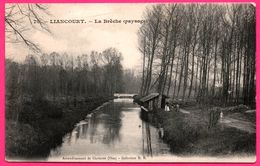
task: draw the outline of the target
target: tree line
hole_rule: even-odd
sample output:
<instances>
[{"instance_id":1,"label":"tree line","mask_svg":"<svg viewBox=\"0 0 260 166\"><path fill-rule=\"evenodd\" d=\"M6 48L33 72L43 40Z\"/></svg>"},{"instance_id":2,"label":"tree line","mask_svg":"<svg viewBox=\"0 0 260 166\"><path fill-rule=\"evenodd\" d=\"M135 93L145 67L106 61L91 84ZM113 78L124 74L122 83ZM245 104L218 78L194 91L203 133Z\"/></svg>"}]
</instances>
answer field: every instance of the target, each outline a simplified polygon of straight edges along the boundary
<instances>
[{"instance_id":1,"label":"tree line","mask_svg":"<svg viewBox=\"0 0 260 166\"><path fill-rule=\"evenodd\" d=\"M76 57L65 53L61 54L54 52L47 54L43 54L40 56L28 55L23 63L18 63L9 59L6 60L6 96L7 106L12 106L13 108L8 110L13 111L16 116L24 103L30 101L28 102L47 100L53 102L59 102L63 100L68 103L74 100L102 97L111 96L116 92L121 92L124 90L123 83L123 68L121 63L122 59L121 53L116 48L109 48L100 53L93 50L89 55L86 54Z\"/></svg>"},{"instance_id":2,"label":"tree line","mask_svg":"<svg viewBox=\"0 0 260 166\"><path fill-rule=\"evenodd\" d=\"M146 95L151 92L158 92L160 97L164 94L172 97L176 99L197 99L198 102L203 103L214 102L218 101L226 104L243 103L247 105L255 105L255 58L256 46L255 29L256 25L255 14L255 7L251 4L163 4L161 5L154 5L146 9L143 16L146 21L140 28L138 33L139 39L139 49L142 54L142 81L140 91L140 95Z\"/></svg>"}]
</instances>

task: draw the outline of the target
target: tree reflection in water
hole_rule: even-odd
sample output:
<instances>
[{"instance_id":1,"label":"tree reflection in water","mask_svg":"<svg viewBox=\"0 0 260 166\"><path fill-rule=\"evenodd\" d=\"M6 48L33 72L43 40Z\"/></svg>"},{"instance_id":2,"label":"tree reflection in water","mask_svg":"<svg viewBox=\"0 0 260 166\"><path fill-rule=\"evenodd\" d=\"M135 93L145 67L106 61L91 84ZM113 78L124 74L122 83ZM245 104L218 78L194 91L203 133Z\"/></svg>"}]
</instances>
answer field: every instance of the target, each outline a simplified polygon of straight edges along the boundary
<instances>
[{"instance_id":1,"label":"tree reflection in water","mask_svg":"<svg viewBox=\"0 0 260 166\"><path fill-rule=\"evenodd\" d=\"M150 127L149 123L147 123L143 121L142 122L142 142L143 156L151 156L152 158L153 154L152 147L151 134Z\"/></svg>"},{"instance_id":2,"label":"tree reflection in water","mask_svg":"<svg viewBox=\"0 0 260 166\"><path fill-rule=\"evenodd\" d=\"M121 120L122 113L121 115L122 104L114 103L105 109L104 114L108 116L104 116L103 121L105 132L103 139L103 143L106 144L114 144L116 140L117 141L120 141L120 129L122 125Z\"/></svg>"},{"instance_id":3,"label":"tree reflection in water","mask_svg":"<svg viewBox=\"0 0 260 166\"><path fill-rule=\"evenodd\" d=\"M116 155L120 154L125 155L142 155L146 157L153 157L169 153L169 149L167 145L162 142L159 137L157 128L139 118L140 107L133 104L132 100L127 100L115 99L115 100L104 105L87 116L85 120L80 121L75 127L73 131L67 134L63 139L63 144L58 148L51 150L48 160L51 160L56 157L75 155L110 155L114 154Z\"/></svg>"},{"instance_id":4,"label":"tree reflection in water","mask_svg":"<svg viewBox=\"0 0 260 166\"><path fill-rule=\"evenodd\" d=\"M91 143L95 143L96 142L95 137L97 129L97 126L99 122L99 120L96 115L95 113L91 114L92 115L89 119L88 117L89 129L90 141Z\"/></svg>"},{"instance_id":5,"label":"tree reflection in water","mask_svg":"<svg viewBox=\"0 0 260 166\"><path fill-rule=\"evenodd\" d=\"M101 126L104 131L102 141L102 143L110 145L115 143L115 141L120 141L120 129L122 125L121 120L121 115L122 117L121 110L123 105L119 103L111 103L110 105L106 105L103 109L102 113L92 113L91 116L87 116L86 120L80 122L73 132L75 133L75 143L79 138L83 139L87 139L89 135L89 139L92 144L93 143L99 142L99 137L97 133L96 132L100 130L96 129ZM68 143L71 144L72 138L72 134L71 132L68 136Z\"/></svg>"}]
</instances>

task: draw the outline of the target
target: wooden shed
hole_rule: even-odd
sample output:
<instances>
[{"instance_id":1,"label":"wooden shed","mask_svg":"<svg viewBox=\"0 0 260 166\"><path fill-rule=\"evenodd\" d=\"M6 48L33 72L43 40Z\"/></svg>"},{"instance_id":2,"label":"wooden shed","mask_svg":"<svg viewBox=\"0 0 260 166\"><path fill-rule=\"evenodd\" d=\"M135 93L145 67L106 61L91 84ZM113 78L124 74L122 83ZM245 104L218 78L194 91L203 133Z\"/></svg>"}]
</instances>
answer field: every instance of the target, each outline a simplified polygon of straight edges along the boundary
<instances>
[{"instance_id":1,"label":"wooden shed","mask_svg":"<svg viewBox=\"0 0 260 166\"><path fill-rule=\"evenodd\" d=\"M156 109L158 105L159 97L159 93L152 93L148 95L141 98L140 100L140 104L144 107L151 111L152 110ZM162 98L161 104L161 108L163 108L164 110L166 103L166 98L169 98L165 95L163 95Z\"/></svg>"}]
</instances>

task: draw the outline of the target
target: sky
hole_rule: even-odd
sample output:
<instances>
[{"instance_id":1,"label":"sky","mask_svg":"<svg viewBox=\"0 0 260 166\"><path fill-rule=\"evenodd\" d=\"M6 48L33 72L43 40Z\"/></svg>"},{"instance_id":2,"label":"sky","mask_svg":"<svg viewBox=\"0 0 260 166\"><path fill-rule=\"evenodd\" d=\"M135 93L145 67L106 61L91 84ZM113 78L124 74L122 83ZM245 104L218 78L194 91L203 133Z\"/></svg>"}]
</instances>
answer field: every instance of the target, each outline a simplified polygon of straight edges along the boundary
<instances>
[{"instance_id":1,"label":"sky","mask_svg":"<svg viewBox=\"0 0 260 166\"><path fill-rule=\"evenodd\" d=\"M104 19L130 20L142 20L142 16L143 12L147 6L147 4L49 4L49 13L52 15L45 17L46 21L58 19L83 19L88 23L82 24L48 24L52 34L39 30L35 30L27 32L27 36L38 44L39 44L43 52L50 53L54 51L60 53L66 52L69 54L76 56L83 54L88 54L93 50L100 52L110 47L115 47L122 53L123 59L122 63L125 68L135 68L140 65L141 55L138 49L138 39L137 34L138 30L141 25L140 23L127 24L123 23L112 23L108 24L103 22ZM6 44L6 57L11 58L15 60L22 61L27 55L33 52L22 44ZM96 20L101 20L103 23L94 23Z\"/></svg>"}]
</instances>

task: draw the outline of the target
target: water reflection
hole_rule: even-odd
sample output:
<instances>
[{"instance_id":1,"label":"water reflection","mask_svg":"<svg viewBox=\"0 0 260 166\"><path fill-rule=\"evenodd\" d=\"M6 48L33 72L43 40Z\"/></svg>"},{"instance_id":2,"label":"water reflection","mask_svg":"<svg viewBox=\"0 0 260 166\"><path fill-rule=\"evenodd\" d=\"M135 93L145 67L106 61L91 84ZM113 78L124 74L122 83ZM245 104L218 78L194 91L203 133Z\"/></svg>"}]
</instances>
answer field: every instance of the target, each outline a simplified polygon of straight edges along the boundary
<instances>
[{"instance_id":1,"label":"water reflection","mask_svg":"<svg viewBox=\"0 0 260 166\"><path fill-rule=\"evenodd\" d=\"M139 116L140 110L139 106L133 104L132 100L126 99L116 99L113 101L100 107L93 113L87 116L86 119L77 124L72 132L68 133L63 139L63 144L60 146L50 151L49 160L56 157L71 155L110 155L114 154L121 155L125 154L130 155L130 154L137 155L149 156L169 154L169 147L161 141L158 134L158 129L141 120Z\"/></svg>"},{"instance_id":2,"label":"water reflection","mask_svg":"<svg viewBox=\"0 0 260 166\"><path fill-rule=\"evenodd\" d=\"M70 146L72 142L72 137L74 137L76 143L78 139L89 139L91 144L98 142L99 137L97 131L101 130L103 131L103 135L102 142L105 144L113 144L117 141L120 141L120 129L122 124L121 123L121 116L120 108L123 106L117 105L115 107L115 103L113 103L104 108L102 113L93 113L84 120L77 124L74 130L66 136L66 141Z\"/></svg>"},{"instance_id":3,"label":"water reflection","mask_svg":"<svg viewBox=\"0 0 260 166\"><path fill-rule=\"evenodd\" d=\"M120 141L120 130L122 125L121 120L121 111L122 106L116 105L116 103L112 103L104 110L103 119L104 128L105 130L103 139L103 143L108 144L113 144L117 141Z\"/></svg>"},{"instance_id":4,"label":"water reflection","mask_svg":"<svg viewBox=\"0 0 260 166\"><path fill-rule=\"evenodd\" d=\"M142 122L142 135L143 139L142 137L143 141L143 155L146 156L144 155L152 156L152 147L151 136L150 125L148 123Z\"/></svg>"}]
</instances>

